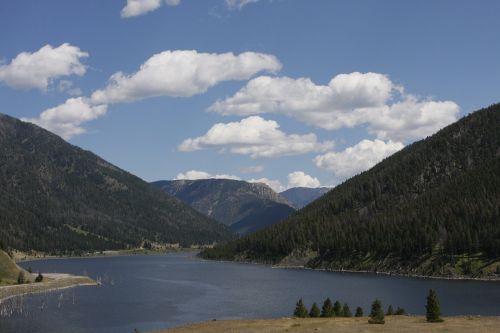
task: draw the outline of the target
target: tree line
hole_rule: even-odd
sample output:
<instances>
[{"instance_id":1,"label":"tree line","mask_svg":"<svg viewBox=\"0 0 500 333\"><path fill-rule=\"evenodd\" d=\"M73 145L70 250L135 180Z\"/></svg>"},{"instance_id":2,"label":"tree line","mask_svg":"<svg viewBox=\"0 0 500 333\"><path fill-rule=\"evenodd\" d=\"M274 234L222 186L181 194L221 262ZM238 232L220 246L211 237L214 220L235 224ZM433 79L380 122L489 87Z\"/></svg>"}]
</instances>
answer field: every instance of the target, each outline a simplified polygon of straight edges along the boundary
<instances>
[{"instance_id":1,"label":"tree line","mask_svg":"<svg viewBox=\"0 0 500 333\"><path fill-rule=\"evenodd\" d=\"M311 307L309 311L301 298L298 302L297 301L293 315L295 318L314 318L349 317L353 317L353 315L347 303L342 304L338 301L332 303L331 299L327 298L324 302L321 311L315 302ZM384 314L381 301L376 298L372 304L368 322L371 324L385 324L385 316L400 315L405 315L407 314L404 308L398 307L395 311L392 305L390 305ZM431 288L427 297L426 312L426 320L429 322L442 322L440 306L436 291ZM359 305L356 309L354 317L359 317L363 317L363 309Z\"/></svg>"}]
</instances>

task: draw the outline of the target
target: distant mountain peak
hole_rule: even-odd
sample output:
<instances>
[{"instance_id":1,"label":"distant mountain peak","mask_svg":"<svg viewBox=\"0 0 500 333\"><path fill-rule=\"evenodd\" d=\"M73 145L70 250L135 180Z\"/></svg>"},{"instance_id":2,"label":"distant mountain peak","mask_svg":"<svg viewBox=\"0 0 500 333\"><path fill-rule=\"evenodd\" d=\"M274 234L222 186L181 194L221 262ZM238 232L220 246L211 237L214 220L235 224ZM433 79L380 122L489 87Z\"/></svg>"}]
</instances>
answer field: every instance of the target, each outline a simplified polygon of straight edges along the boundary
<instances>
[{"instance_id":1,"label":"distant mountain peak","mask_svg":"<svg viewBox=\"0 0 500 333\"><path fill-rule=\"evenodd\" d=\"M261 183L250 183L245 181L228 179L202 179L198 180L170 180L153 182L152 184L169 194L173 195L202 213L224 224L238 228L238 225L244 225L243 229L247 232L254 231L254 226L259 226L259 229L265 226L276 223L294 211L294 206L289 200L275 192L268 185Z\"/></svg>"}]
</instances>

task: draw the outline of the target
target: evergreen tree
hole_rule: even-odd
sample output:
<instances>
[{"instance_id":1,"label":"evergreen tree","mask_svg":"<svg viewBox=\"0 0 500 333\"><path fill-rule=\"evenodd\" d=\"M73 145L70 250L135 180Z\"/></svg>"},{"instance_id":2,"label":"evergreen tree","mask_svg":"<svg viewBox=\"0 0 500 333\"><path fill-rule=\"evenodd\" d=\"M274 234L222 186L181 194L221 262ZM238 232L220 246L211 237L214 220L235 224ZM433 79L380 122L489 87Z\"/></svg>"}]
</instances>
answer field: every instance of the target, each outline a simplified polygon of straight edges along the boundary
<instances>
[{"instance_id":1,"label":"evergreen tree","mask_svg":"<svg viewBox=\"0 0 500 333\"><path fill-rule=\"evenodd\" d=\"M340 302L338 301L337 300L334 304L333 309L333 315L336 316L341 316L342 314L342 306Z\"/></svg>"},{"instance_id":2,"label":"evergreen tree","mask_svg":"<svg viewBox=\"0 0 500 333\"><path fill-rule=\"evenodd\" d=\"M24 284L26 282L24 272L22 271L20 271L18 275L17 282L19 284Z\"/></svg>"},{"instance_id":3,"label":"evergreen tree","mask_svg":"<svg viewBox=\"0 0 500 333\"><path fill-rule=\"evenodd\" d=\"M387 317L388 316L394 315L394 311L392 305L389 305L388 309L386 313Z\"/></svg>"},{"instance_id":4,"label":"evergreen tree","mask_svg":"<svg viewBox=\"0 0 500 333\"><path fill-rule=\"evenodd\" d=\"M300 300L296 303L296 305L294 313L294 317L303 318L309 317L308 316L308 311L303 302L302 299L298 299Z\"/></svg>"},{"instance_id":5,"label":"evergreen tree","mask_svg":"<svg viewBox=\"0 0 500 333\"><path fill-rule=\"evenodd\" d=\"M38 282L42 282L44 277L43 276L39 271L37 278L36 276L35 281L35 282L40 283Z\"/></svg>"},{"instance_id":6,"label":"evergreen tree","mask_svg":"<svg viewBox=\"0 0 500 333\"><path fill-rule=\"evenodd\" d=\"M367 321L371 324L385 324L384 313L382 309L382 305L380 301L381 300L376 299L372 304L371 312L370 315L370 319Z\"/></svg>"},{"instance_id":7,"label":"evergreen tree","mask_svg":"<svg viewBox=\"0 0 500 333\"><path fill-rule=\"evenodd\" d=\"M342 311L342 316L345 317L352 317L352 313L347 303L346 302L343 306Z\"/></svg>"},{"instance_id":8,"label":"evergreen tree","mask_svg":"<svg viewBox=\"0 0 500 333\"><path fill-rule=\"evenodd\" d=\"M363 312L362 308L358 306L356 309L355 316L356 317L363 317Z\"/></svg>"},{"instance_id":9,"label":"evergreen tree","mask_svg":"<svg viewBox=\"0 0 500 333\"><path fill-rule=\"evenodd\" d=\"M395 315L406 315L406 313L405 309L398 306L397 311L396 309Z\"/></svg>"},{"instance_id":10,"label":"evergreen tree","mask_svg":"<svg viewBox=\"0 0 500 333\"><path fill-rule=\"evenodd\" d=\"M329 297L324 302L322 307L321 316L322 317L332 317L333 315L333 305Z\"/></svg>"},{"instance_id":11,"label":"evergreen tree","mask_svg":"<svg viewBox=\"0 0 500 333\"><path fill-rule=\"evenodd\" d=\"M441 322L444 320L440 317L441 315L440 307L439 305L439 301L437 297L436 291L432 289L430 289L427 297L426 314L426 318L428 322Z\"/></svg>"},{"instance_id":12,"label":"evergreen tree","mask_svg":"<svg viewBox=\"0 0 500 333\"><path fill-rule=\"evenodd\" d=\"M315 318L320 317L320 310L316 303L313 303L313 304L309 313L309 315L310 317Z\"/></svg>"}]
</instances>

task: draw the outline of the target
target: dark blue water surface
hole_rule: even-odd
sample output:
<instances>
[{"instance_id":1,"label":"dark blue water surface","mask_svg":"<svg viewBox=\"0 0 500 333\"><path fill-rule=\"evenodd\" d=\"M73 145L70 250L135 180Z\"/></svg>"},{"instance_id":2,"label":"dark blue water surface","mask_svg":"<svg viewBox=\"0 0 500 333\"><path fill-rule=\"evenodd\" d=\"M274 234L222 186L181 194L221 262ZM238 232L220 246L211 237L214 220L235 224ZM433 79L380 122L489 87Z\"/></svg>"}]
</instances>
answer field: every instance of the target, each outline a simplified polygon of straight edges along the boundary
<instances>
[{"instance_id":1,"label":"dark blue water surface","mask_svg":"<svg viewBox=\"0 0 500 333\"><path fill-rule=\"evenodd\" d=\"M4 314L0 319L0 333L63 332L132 333L135 328L144 331L175 326L181 324L214 319L289 317L298 298L302 297L307 305L317 302L320 306L326 296L348 303L352 310L361 305L367 314L371 302L377 297L381 299L385 307L390 304L403 307L412 314L423 314L427 291L431 288L437 289L444 315L472 314L485 315L500 315L500 282L433 280L383 276L370 274L342 273L288 269L275 269L270 266L202 261L188 253L166 255L45 260L21 263L25 267L31 266L34 271L85 274L102 281L102 287L87 286L13 299L1 304Z\"/></svg>"}]
</instances>

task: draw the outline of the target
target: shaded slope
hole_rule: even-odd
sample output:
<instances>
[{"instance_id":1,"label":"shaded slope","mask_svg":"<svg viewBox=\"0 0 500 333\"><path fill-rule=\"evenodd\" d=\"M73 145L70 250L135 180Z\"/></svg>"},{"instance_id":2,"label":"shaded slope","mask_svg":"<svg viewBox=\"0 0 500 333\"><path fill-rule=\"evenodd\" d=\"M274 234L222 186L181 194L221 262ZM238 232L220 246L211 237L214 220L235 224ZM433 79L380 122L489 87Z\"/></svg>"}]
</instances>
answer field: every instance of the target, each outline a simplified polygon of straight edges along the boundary
<instances>
[{"instance_id":1,"label":"shaded slope","mask_svg":"<svg viewBox=\"0 0 500 333\"><path fill-rule=\"evenodd\" d=\"M154 242L191 244L198 243L210 243L230 237L230 230L200 214L178 200L154 188L139 178L112 165L94 154L69 144L56 135L34 125L0 114L0 239L6 246L22 250L69 251L115 249L140 245L144 239Z\"/></svg>"},{"instance_id":2,"label":"shaded slope","mask_svg":"<svg viewBox=\"0 0 500 333\"><path fill-rule=\"evenodd\" d=\"M500 255L500 103L471 114L424 140L415 143L381 162L371 169L345 182L285 221L255 234L204 253L207 258L239 259L278 263L285 263L293 259L300 261L307 266L339 269L388 270L436 275L461 275L488 274L492 264Z\"/></svg>"}]
</instances>

